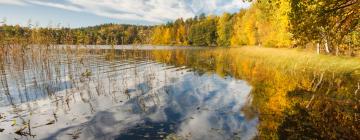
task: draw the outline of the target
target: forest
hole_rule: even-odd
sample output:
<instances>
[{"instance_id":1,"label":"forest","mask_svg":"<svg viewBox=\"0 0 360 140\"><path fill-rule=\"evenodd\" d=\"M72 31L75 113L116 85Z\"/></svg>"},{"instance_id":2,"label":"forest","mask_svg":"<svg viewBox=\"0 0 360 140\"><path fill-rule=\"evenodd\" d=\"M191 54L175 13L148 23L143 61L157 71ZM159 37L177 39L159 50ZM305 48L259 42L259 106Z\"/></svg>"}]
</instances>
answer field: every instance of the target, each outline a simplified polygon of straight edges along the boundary
<instances>
[{"instance_id":1,"label":"forest","mask_svg":"<svg viewBox=\"0 0 360 140\"><path fill-rule=\"evenodd\" d=\"M359 0L316 0L312 1L294 0L280 0L276 1L262 0L257 0L247 9L243 9L236 13L225 13L218 16L201 14L201 15L186 19L180 18L174 21L164 24L151 26L139 25L105 24L91 27L71 28L58 26L40 27L29 20L27 28L17 25L6 25L6 18L3 19L0 28L0 43L4 46L11 44L57 44L80 45L113 45L136 44L168 45L185 46L211 46L228 47L251 46L294 48L308 48L315 50L319 53L339 55L355 56L359 54L360 46L360 28L359 24L360 16L360 4Z\"/></svg>"}]
</instances>

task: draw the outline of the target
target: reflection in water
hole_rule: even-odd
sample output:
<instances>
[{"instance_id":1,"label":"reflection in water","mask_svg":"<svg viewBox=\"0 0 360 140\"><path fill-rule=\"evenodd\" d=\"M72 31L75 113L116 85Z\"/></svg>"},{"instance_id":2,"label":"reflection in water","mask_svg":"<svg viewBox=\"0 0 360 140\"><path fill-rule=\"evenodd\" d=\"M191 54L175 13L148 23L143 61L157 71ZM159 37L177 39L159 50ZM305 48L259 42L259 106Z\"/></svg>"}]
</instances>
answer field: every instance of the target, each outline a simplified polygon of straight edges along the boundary
<instances>
[{"instance_id":1,"label":"reflection in water","mask_svg":"<svg viewBox=\"0 0 360 140\"><path fill-rule=\"evenodd\" d=\"M4 130L0 134L0 139L108 139L162 139L173 137L188 139L232 139L236 138L251 139L256 135L258 120L257 116L248 117L241 109L249 103L251 87L244 81L235 79L231 77L221 77L216 74L197 72L185 66L169 65L150 60L152 54L148 51L115 51L106 52L90 50L81 50L77 51L69 50L58 52L40 49L26 53L23 59L14 58L20 56L8 56L2 58L1 76L2 80L0 100L1 106L0 128Z\"/></svg>"},{"instance_id":2,"label":"reflection in water","mask_svg":"<svg viewBox=\"0 0 360 140\"><path fill-rule=\"evenodd\" d=\"M184 139L346 139L360 139L360 133L360 83L360 62L356 59L345 59L287 51L251 48L231 49L154 49L139 50L55 49L48 48L34 49L14 48L10 50L0 50L3 55L0 59L0 132L0 139L56 139Z\"/></svg>"},{"instance_id":3,"label":"reflection in water","mask_svg":"<svg viewBox=\"0 0 360 140\"><path fill-rule=\"evenodd\" d=\"M313 54L277 49L253 48L235 48L233 49L213 49L197 51L181 51L177 50L171 51L153 51L154 59L158 61L174 65L185 65L192 68L200 72L213 72L222 76L226 75L245 80L253 87L251 92L252 100L250 105L242 109L252 116L251 110L256 110L259 119L257 139L360 139L360 94L358 94L360 90L360 63L359 59L349 59L327 56L320 56Z\"/></svg>"}]
</instances>

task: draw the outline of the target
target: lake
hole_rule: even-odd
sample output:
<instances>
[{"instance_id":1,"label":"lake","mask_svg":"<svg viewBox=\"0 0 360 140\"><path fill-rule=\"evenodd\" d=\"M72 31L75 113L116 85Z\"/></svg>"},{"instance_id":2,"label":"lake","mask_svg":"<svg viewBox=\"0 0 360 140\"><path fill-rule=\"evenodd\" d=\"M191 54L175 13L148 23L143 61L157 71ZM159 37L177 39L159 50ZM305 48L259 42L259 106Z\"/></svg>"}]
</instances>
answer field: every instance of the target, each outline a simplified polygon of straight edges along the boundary
<instances>
[{"instance_id":1,"label":"lake","mask_svg":"<svg viewBox=\"0 0 360 140\"><path fill-rule=\"evenodd\" d=\"M306 139L310 138L321 139L357 139L360 135L360 84L359 61L340 57L337 64L326 64L328 59L338 59L332 57L307 55L303 58L287 56L287 51L274 55L270 50L258 51L260 55L250 52L248 48L227 49L170 47L99 46L77 47L56 46L51 47L15 48L2 51L0 61L0 139L245 139Z\"/></svg>"}]
</instances>

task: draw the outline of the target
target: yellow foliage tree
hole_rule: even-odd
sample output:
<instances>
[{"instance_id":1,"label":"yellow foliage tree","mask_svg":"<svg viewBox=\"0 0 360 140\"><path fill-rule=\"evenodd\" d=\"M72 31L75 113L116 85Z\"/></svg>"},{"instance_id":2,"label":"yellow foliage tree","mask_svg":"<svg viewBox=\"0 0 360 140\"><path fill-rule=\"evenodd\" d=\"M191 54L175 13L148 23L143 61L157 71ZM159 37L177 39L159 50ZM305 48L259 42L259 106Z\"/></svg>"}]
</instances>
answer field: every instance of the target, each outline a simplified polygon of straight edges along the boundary
<instances>
[{"instance_id":1,"label":"yellow foliage tree","mask_svg":"<svg viewBox=\"0 0 360 140\"><path fill-rule=\"evenodd\" d=\"M176 40L177 44L183 45L187 45L188 44L187 42L186 33L186 29L184 25L185 24L181 24L177 29L177 31Z\"/></svg>"},{"instance_id":2,"label":"yellow foliage tree","mask_svg":"<svg viewBox=\"0 0 360 140\"><path fill-rule=\"evenodd\" d=\"M289 31L289 21L288 14L290 11L290 4L289 0L282 0L275 2L270 2L266 0L260 0L259 2L255 3L248 9L244 11L240 11L237 15L233 28L234 29L232 38L231 39L231 46L253 45L257 45L273 47L291 46L291 35Z\"/></svg>"},{"instance_id":3,"label":"yellow foliage tree","mask_svg":"<svg viewBox=\"0 0 360 140\"><path fill-rule=\"evenodd\" d=\"M217 41L217 45L219 46L223 46L227 47L230 46L230 41L233 29L232 31L232 23L233 25L232 19L232 15L231 15L228 13L224 13L219 19L217 23L217 34L218 36Z\"/></svg>"}]
</instances>

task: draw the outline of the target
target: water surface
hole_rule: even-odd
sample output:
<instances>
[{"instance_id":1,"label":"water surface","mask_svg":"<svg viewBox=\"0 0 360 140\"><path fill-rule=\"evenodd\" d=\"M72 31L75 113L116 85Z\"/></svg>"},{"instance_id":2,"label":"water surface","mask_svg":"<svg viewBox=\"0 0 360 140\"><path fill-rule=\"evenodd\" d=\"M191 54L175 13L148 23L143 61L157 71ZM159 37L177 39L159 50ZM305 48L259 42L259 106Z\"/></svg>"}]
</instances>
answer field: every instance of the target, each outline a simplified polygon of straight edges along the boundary
<instances>
[{"instance_id":1,"label":"water surface","mask_svg":"<svg viewBox=\"0 0 360 140\"><path fill-rule=\"evenodd\" d=\"M345 58L321 56L287 50L256 48L183 48L114 46L113 48L108 46L69 47L63 46L45 47L15 48L5 51L0 59L0 139L165 139L328 139L360 139L360 61Z\"/></svg>"},{"instance_id":2,"label":"water surface","mask_svg":"<svg viewBox=\"0 0 360 140\"><path fill-rule=\"evenodd\" d=\"M190 67L163 63L150 58L151 50L76 50L44 50L41 49L27 52L22 58L7 57L3 60L2 73L2 84L0 97L1 127L0 139L132 139L162 139L176 137L190 139L251 139L256 135L258 120L256 116L249 117L241 110L251 99L250 95L251 87L246 81L227 76L220 76L215 73L207 73L198 71Z\"/></svg>"}]
</instances>

